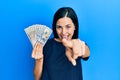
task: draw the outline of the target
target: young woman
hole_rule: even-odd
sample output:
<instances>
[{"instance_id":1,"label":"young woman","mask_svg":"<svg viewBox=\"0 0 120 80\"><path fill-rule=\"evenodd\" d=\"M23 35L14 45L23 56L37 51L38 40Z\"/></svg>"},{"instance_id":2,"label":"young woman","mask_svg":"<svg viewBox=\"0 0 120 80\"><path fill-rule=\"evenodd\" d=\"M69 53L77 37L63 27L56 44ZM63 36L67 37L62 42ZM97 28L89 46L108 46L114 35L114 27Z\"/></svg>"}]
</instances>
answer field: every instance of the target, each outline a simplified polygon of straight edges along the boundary
<instances>
[{"instance_id":1,"label":"young woman","mask_svg":"<svg viewBox=\"0 0 120 80\"><path fill-rule=\"evenodd\" d=\"M35 66L34 71L35 79L38 80L83 80L82 75L82 70L81 59L86 60L87 60L90 54L89 48L88 47L85 43L85 42L78 39L78 33L79 27L78 20L77 16L75 12L72 8L68 7L63 7L59 9L57 9L59 10L55 13L53 21L53 28L54 38L48 40L44 47L40 44L35 44L35 45L32 52L32 57L35 58Z\"/></svg>"}]
</instances>

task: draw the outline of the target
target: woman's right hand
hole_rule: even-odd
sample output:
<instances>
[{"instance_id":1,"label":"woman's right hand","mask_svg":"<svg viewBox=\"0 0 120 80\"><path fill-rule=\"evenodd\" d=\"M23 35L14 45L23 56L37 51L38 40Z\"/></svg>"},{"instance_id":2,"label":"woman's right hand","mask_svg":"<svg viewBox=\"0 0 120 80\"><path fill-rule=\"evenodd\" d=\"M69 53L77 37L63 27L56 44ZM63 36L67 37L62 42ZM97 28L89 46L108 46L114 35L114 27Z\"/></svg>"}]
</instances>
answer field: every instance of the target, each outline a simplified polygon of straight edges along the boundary
<instances>
[{"instance_id":1,"label":"woman's right hand","mask_svg":"<svg viewBox=\"0 0 120 80\"><path fill-rule=\"evenodd\" d=\"M40 43L36 43L34 46L33 50L32 51L32 58L37 59L43 59L43 47Z\"/></svg>"}]
</instances>

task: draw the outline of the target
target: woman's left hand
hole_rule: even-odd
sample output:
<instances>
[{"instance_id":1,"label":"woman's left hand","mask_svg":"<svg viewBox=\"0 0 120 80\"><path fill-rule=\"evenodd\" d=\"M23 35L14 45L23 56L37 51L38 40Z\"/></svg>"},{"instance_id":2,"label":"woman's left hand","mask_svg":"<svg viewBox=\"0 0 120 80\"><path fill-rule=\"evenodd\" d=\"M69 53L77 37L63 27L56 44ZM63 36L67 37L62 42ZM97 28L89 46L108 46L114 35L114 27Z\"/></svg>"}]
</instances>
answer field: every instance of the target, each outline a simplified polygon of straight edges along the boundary
<instances>
[{"instance_id":1,"label":"woman's left hand","mask_svg":"<svg viewBox=\"0 0 120 80\"><path fill-rule=\"evenodd\" d=\"M67 41L69 40L63 39L62 42L63 44L66 48L66 55L68 58L70 62L72 62L73 65L76 65L75 59L79 58L77 57L82 57L85 53L85 43L79 39L74 39Z\"/></svg>"},{"instance_id":2,"label":"woman's left hand","mask_svg":"<svg viewBox=\"0 0 120 80\"><path fill-rule=\"evenodd\" d=\"M85 55L85 45L84 41L82 41L79 39L74 39L72 40L73 46L72 45L73 55L74 53L73 58L76 59L79 57L83 57L81 56Z\"/></svg>"}]
</instances>

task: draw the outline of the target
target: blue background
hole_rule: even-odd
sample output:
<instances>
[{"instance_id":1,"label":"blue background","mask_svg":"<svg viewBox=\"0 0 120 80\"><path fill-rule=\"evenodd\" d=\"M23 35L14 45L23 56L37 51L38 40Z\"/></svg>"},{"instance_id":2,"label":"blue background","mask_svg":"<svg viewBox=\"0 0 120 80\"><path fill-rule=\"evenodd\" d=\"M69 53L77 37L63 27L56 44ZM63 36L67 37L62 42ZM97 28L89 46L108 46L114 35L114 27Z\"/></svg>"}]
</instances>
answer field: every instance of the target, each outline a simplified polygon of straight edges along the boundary
<instances>
[{"instance_id":1,"label":"blue background","mask_svg":"<svg viewBox=\"0 0 120 80\"><path fill-rule=\"evenodd\" d=\"M88 61L82 61L83 71L83 76L84 80L120 80L120 64L119 60L120 52L120 21L120 0L51 0L53 1L47 0L1 0L0 3L0 80L34 80L33 72L34 64L34 59L31 58L31 55L32 47L24 31L24 28L37 23L46 25L50 27L52 26L52 22L53 16L56 10L61 7L65 6L69 6L73 8L76 12L78 16L80 27L79 37L86 42L89 46L91 51L91 55Z\"/></svg>"}]
</instances>

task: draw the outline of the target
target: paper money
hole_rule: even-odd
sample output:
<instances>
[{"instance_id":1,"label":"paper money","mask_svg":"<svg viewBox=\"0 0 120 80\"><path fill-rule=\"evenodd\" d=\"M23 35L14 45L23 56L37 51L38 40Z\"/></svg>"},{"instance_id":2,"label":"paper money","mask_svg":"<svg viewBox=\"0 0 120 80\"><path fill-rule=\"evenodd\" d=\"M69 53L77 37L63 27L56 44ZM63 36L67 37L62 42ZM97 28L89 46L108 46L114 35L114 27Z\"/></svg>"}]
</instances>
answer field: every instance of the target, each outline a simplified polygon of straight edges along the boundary
<instances>
[{"instance_id":1,"label":"paper money","mask_svg":"<svg viewBox=\"0 0 120 80\"><path fill-rule=\"evenodd\" d=\"M24 29L33 47L34 47L35 42L36 43L39 43L43 45L43 47L49 38L52 32L52 31L53 30L48 27L44 25L39 24L35 24L35 25L30 26Z\"/></svg>"}]
</instances>

